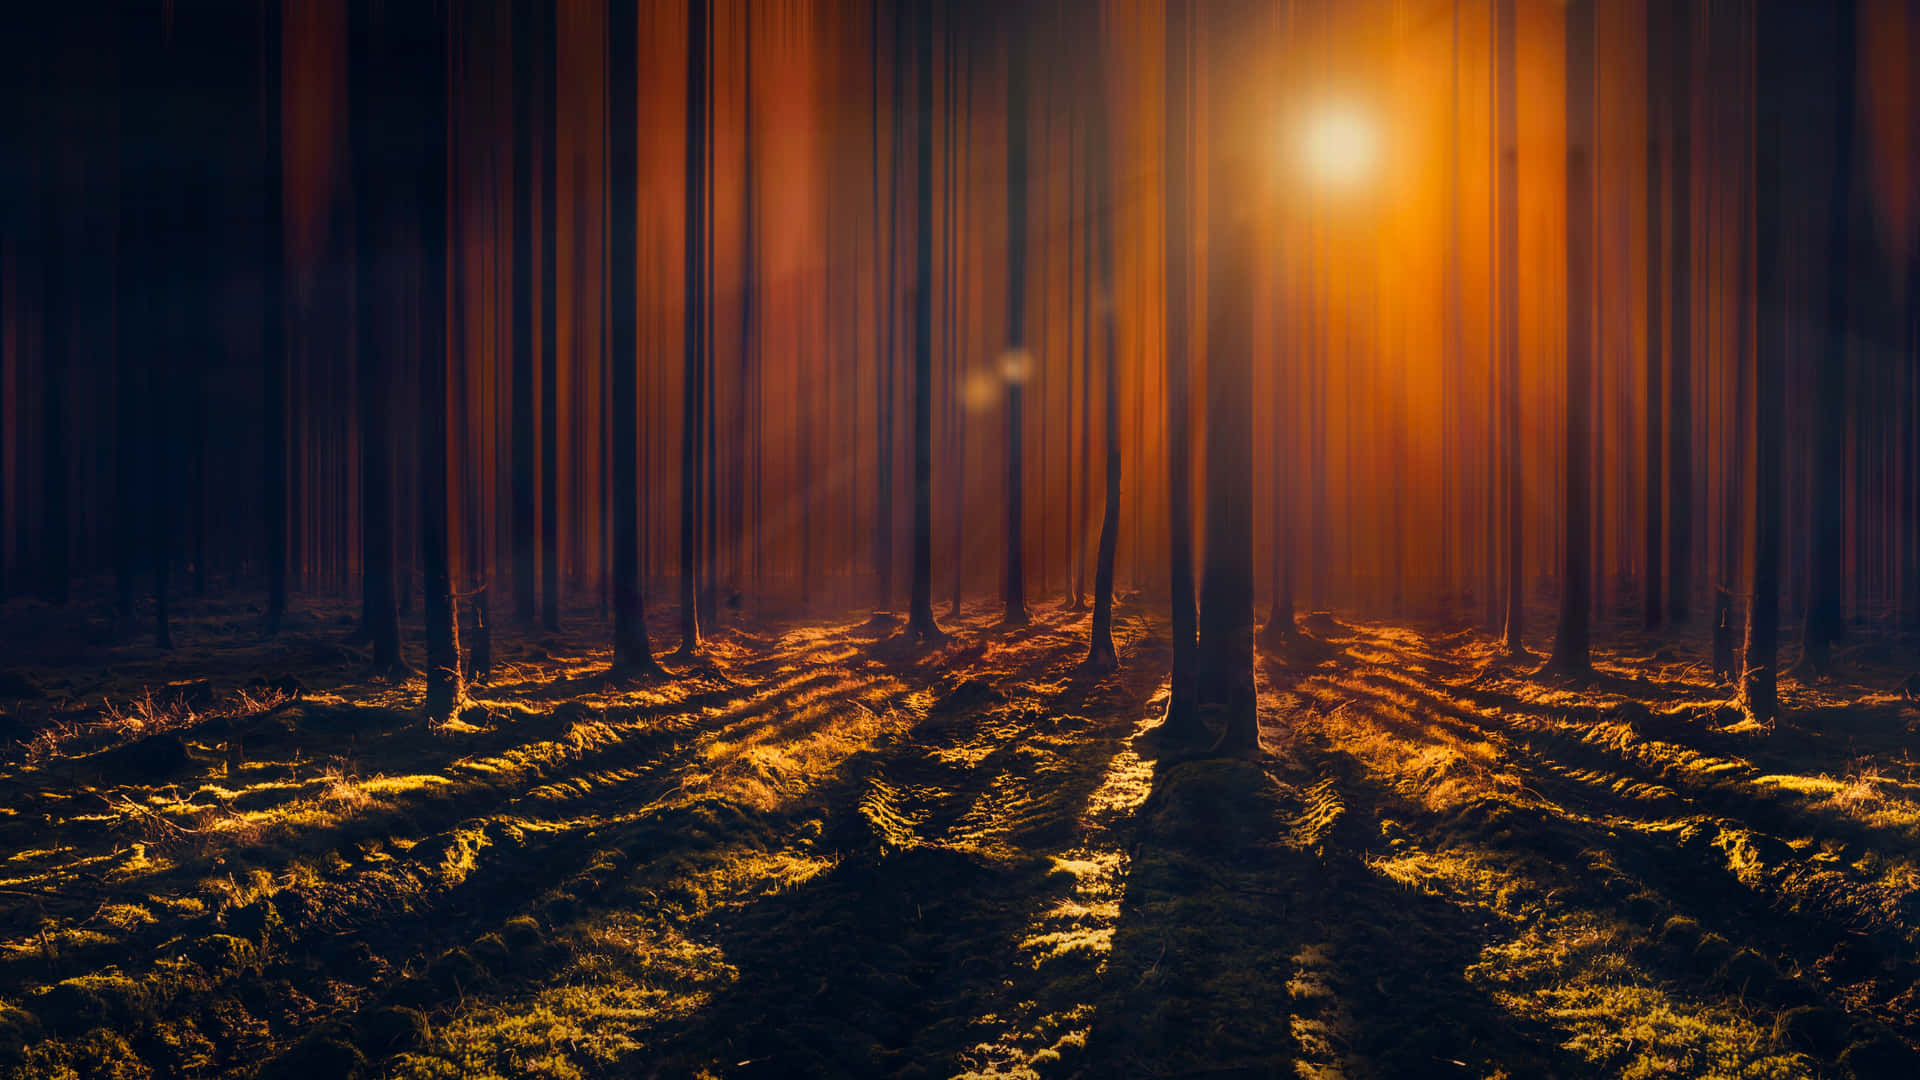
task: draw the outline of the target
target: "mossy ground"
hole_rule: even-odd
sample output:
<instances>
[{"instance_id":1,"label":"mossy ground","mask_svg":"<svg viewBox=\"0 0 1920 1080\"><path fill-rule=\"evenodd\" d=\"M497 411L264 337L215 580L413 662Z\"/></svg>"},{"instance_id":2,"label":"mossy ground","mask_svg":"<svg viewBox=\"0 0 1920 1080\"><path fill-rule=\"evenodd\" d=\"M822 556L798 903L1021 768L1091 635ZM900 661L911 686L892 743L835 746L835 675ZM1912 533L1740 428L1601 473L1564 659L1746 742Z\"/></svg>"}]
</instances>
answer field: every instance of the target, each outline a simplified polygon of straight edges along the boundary
<instances>
[{"instance_id":1,"label":"mossy ground","mask_svg":"<svg viewBox=\"0 0 1920 1080\"><path fill-rule=\"evenodd\" d=\"M609 684L600 620L574 610L562 635L496 633L500 668L453 724L431 730L418 720L421 682L368 682L345 608L304 611L271 643L242 606L203 603L180 624L173 654L115 640L102 623L12 604L0 771L0 1077L1217 1076L1390 1077L1903 1077L1920 1075L1920 785L1912 774L1920 708L1897 688L1920 662L1901 642L1859 645L1832 683L1785 682L1786 718L1766 729L1746 721L1704 672L1704 642L1605 629L1597 679L1578 686L1502 665L1491 642L1472 632L1326 621L1261 664L1263 757L1217 760L1157 738L1168 653L1163 626L1121 611L1121 672L1096 681L1081 674L1086 618L1039 607L1033 625L1005 632L987 607L950 622L947 642L921 651L862 619L726 626L701 661L657 682Z\"/></svg>"}]
</instances>

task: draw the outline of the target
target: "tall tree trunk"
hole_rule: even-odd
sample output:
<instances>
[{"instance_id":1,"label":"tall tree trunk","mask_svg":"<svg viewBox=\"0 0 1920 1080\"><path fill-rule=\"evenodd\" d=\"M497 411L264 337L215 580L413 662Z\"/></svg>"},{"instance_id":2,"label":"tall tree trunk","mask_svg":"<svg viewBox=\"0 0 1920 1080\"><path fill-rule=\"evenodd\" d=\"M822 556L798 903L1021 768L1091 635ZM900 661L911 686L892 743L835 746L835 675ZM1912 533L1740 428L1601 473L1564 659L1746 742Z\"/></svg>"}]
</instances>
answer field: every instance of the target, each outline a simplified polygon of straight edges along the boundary
<instances>
[{"instance_id":1,"label":"tall tree trunk","mask_svg":"<svg viewBox=\"0 0 1920 1080\"><path fill-rule=\"evenodd\" d=\"M541 393L540 451L541 617L545 630L559 630L560 575L559 570L559 363L557 327L559 296L557 287L559 222L558 217L557 166L559 113L557 91L559 56L557 3L542 4L540 33L541 71L540 125L541 183L541 340L540 353Z\"/></svg>"},{"instance_id":2,"label":"tall tree trunk","mask_svg":"<svg viewBox=\"0 0 1920 1080\"><path fill-rule=\"evenodd\" d=\"M1253 618L1252 357L1255 191L1253 157L1243 149L1259 137L1260 121L1249 85L1255 64L1253 5L1225 2L1207 5L1204 14L1208 108L1207 220L1209 255L1207 306L1206 547L1199 625L1200 701L1222 704L1224 726L1218 750L1247 754L1258 751Z\"/></svg>"},{"instance_id":3,"label":"tall tree trunk","mask_svg":"<svg viewBox=\"0 0 1920 1080\"><path fill-rule=\"evenodd\" d=\"M1666 61L1670 28L1661 24L1668 11L1647 6L1647 93L1646 202L1647 252L1644 270L1647 282L1645 343L1646 365L1644 451L1645 460L1644 567L1642 578L1645 628L1658 629L1665 621L1665 584L1663 573L1665 554L1665 424L1663 412L1666 389L1663 364L1665 279L1663 220L1665 194L1662 127L1667 111L1662 105L1672 73Z\"/></svg>"},{"instance_id":4,"label":"tall tree trunk","mask_svg":"<svg viewBox=\"0 0 1920 1080\"><path fill-rule=\"evenodd\" d=\"M512 584L515 617L523 624L531 624L536 616L535 372L536 368L534 309L536 193L534 163L540 144L534 131L540 93L536 80L539 32L539 0L515 0L511 33L513 114L512 213L512 352L510 415Z\"/></svg>"},{"instance_id":5,"label":"tall tree trunk","mask_svg":"<svg viewBox=\"0 0 1920 1080\"><path fill-rule=\"evenodd\" d=\"M1755 85L1756 144L1755 163L1755 270L1758 329L1756 337L1754 442L1754 543L1750 564L1751 594L1744 649L1741 695L1749 712L1759 721L1771 721L1778 712L1777 679L1781 544L1783 510L1782 451L1786 372L1791 330L1782 229L1786 209L1782 197L1789 145L1784 116L1797 100L1794 61L1798 38L1791 0L1761 0L1756 8Z\"/></svg>"},{"instance_id":6,"label":"tall tree trunk","mask_svg":"<svg viewBox=\"0 0 1920 1080\"><path fill-rule=\"evenodd\" d=\"M895 550L894 480L896 377L898 366L898 279L900 148L904 138L904 106L905 10L896 4L893 17L892 76L890 88L895 104L891 116L892 127L889 151L886 217L885 291L880 306L884 329L877 360L876 439L876 486L874 554L876 573L876 611L887 611L891 608Z\"/></svg>"},{"instance_id":7,"label":"tall tree trunk","mask_svg":"<svg viewBox=\"0 0 1920 1080\"><path fill-rule=\"evenodd\" d=\"M611 428L613 547L613 674L618 677L660 675L645 624L645 597L639 550L640 482L637 465L638 425L637 255L639 22L637 0L612 0L608 8L609 230L608 234Z\"/></svg>"},{"instance_id":8,"label":"tall tree trunk","mask_svg":"<svg viewBox=\"0 0 1920 1080\"><path fill-rule=\"evenodd\" d=\"M1111 671L1120 665L1112 636L1115 562L1119 528L1121 473L1117 338L1115 319L1115 255L1113 178L1108 144L1110 119L1103 48L1087 93L1092 99L1087 157L1095 197L1089 210L1091 231L1096 231L1100 297L1106 298L1100 305L1104 363L1105 501L1098 548L1087 668L1096 671ZM1092 363L1091 337L1086 342L1086 363Z\"/></svg>"},{"instance_id":9,"label":"tall tree trunk","mask_svg":"<svg viewBox=\"0 0 1920 1080\"><path fill-rule=\"evenodd\" d=\"M268 635L278 634L287 606L288 531L287 526L287 375L282 92L283 13L281 0L263 0L262 115L263 212L261 361L263 373L263 411L262 506L268 599L266 627Z\"/></svg>"},{"instance_id":10,"label":"tall tree trunk","mask_svg":"<svg viewBox=\"0 0 1920 1080\"><path fill-rule=\"evenodd\" d=\"M1007 102L1007 242L1008 246L1007 345L1002 367L1006 398L1005 528L1006 537L1003 622L1010 627L1024 625L1029 618L1024 599L1024 382L1030 375L1032 365L1026 342L1026 301L1028 210L1029 44L1024 26L1015 18L1008 39Z\"/></svg>"},{"instance_id":11,"label":"tall tree trunk","mask_svg":"<svg viewBox=\"0 0 1920 1080\"><path fill-rule=\"evenodd\" d=\"M1198 661L1192 533L1190 391L1191 223L1190 219L1191 155L1192 6L1188 0L1168 0L1166 7L1166 128L1165 135L1166 331L1165 354L1167 398L1169 530L1172 654L1168 704L1163 729L1173 738L1194 739L1205 733L1197 712Z\"/></svg>"},{"instance_id":12,"label":"tall tree trunk","mask_svg":"<svg viewBox=\"0 0 1920 1080\"><path fill-rule=\"evenodd\" d=\"M1849 0L1831 5L1835 20L1833 54L1824 81L1831 89L1833 143L1829 203L1823 355L1813 366L1811 542L1807 552L1807 594L1802 660L1812 674L1824 676L1831 672L1831 646L1842 637L1842 586L1846 467L1845 443L1848 351L1850 241L1855 119L1855 5Z\"/></svg>"},{"instance_id":13,"label":"tall tree trunk","mask_svg":"<svg viewBox=\"0 0 1920 1080\"><path fill-rule=\"evenodd\" d=\"M1590 670L1591 545L1592 407L1589 399L1593 378L1594 195L1593 160L1595 125L1595 57L1593 0L1571 0L1566 11L1566 130L1567 148L1566 197L1566 310L1564 563L1560 615L1551 662L1556 670L1581 674Z\"/></svg>"},{"instance_id":14,"label":"tall tree trunk","mask_svg":"<svg viewBox=\"0 0 1920 1080\"><path fill-rule=\"evenodd\" d=\"M933 4L918 6L917 55L917 204L916 227L914 424L913 473L913 541L908 632L922 642L936 641L944 636L935 622L931 606L932 340L933 169L934 114L933 104L934 28Z\"/></svg>"},{"instance_id":15,"label":"tall tree trunk","mask_svg":"<svg viewBox=\"0 0 1920 1080\"><path fill-rule=\"evenodd\" d=\"M701 366L703 353L705 260L704 239L706 172L708 16L708 0L690 0L689 25L685 175L686 220L685 225L683 365L683 399L680 500L680 615L681 643L678 652L684 659L698 655L701 645L697 579L697 543Z\"/></svg>"},{"instance_id":16,"label":"tall tree trunk","mask_svg":"<svg viewBox=\"0 0 1920 1080\"><path fill-rule=\"evenodd\" d=\"M1519 373L1518 244L1518 153L1515 0L1498 0L1497 17L1498 90L1497 135L1500 144L1499 193L1499 284L1503 491L1505 502L1505 614L1504 647L1508 656L1518 658L1527 655L1523 633L1525 598L1524 571L1524 493L1521 477L1521 438Z\"/></svg>"},{"instance_id":17,"label":"tall tree trunk","mask_svg":"<svg viewBox=\"0 0 1920 1080\"><path fill-rule=\"evenodd\" d=\"M1672 5L1671 79L1663 104L1673 118L1672 190L1673 208L1670 285L1672 292L1668 408L1669 509L1667 618L1676 625L1686 625L1690 615L1693 551L1693 491L1691 317L1692 306L1691 221L1692 5L1690 0L1680 0Z\"/></svg>"},{"instance_id":18,"label":"tall tree trunk","mask_svg":"<svg viewBox=\"0 0 1920 1080\"><path fill-rule=\"evenodd\" d=\"M417 120L416 204L420 231L418 338L418 392L421 417L416 431L424 617L426 636L426 717L434 724L451 719L463 695L458 613L450 569L447 343L449 208L447 193L450 166L448 81L449 13L432 4L407 18L413 46L404 53L418 72L413 90Z\"/></svg>"},{"instance_id":19,"label":"tall tree trunk","mask_svg":"<svg viewBox=\"0 0 1920 1080\"><path fill-rule=\"evenodd\" d=\"M1713 631L1713 664L1715 676L1737 683L1739 673L1735 660L1735 619L1734 596L1740 559L1738 553L1743 534L1745 464L1748 457L1747 406L1753 375L1751 354L1754 299L1752 280L1755 221L1751 172L1753 157L1750 120L1737 143L1740 164L1735 225L1738 239L1735 267L1735 339L1732 355L1736 375L1732 409L1727 421L1733 435L1721 519L1722 568L1716 591L1716 608ZM1751 94L1751 71L1741 62L1734 66L1739 75L1738 85ZM1735 43L1744 56L1748 45L1744 30Z\"/></svg>"},{"instance_id":20,"label":"tall tree trunk","mask_svg":"<svg viewBox=\"0 0 1920 1080\"><path fill-rule=\"evenodd\" d=\"M120 108L120 209L116 242L118 299L115 368L116 401L115 538L115 615L123 628L132 624L140 547L152 509L143 497L150 482L144 474L153 455L143 436L142 403L150 400L153 391L146 376L154 358L152 283L155 235L150 204L158 198L160 178L152 158L161 120L150 108L157 70L149 20L127 15L123 29Z\"/></svg>"},{"instance_id":21,"label":"tall tree trunk","mask_svg":"<svg viewBox=\"0 0 1920 1080\"><path fill-rule=\"evenodd\" d=\"M357 383L361 458L362 587L365 628L373 646L373 667L382 674L398 674L403 668L394 568L394 462L391 440L391 375L388 303L395 281L383 253L389 246L385 197L390 178L380 167L390 149L386 59L378 45L385 28L379 0L356 0L349 12L349 128L354 176Z\"/></svg>"}]
</instances>

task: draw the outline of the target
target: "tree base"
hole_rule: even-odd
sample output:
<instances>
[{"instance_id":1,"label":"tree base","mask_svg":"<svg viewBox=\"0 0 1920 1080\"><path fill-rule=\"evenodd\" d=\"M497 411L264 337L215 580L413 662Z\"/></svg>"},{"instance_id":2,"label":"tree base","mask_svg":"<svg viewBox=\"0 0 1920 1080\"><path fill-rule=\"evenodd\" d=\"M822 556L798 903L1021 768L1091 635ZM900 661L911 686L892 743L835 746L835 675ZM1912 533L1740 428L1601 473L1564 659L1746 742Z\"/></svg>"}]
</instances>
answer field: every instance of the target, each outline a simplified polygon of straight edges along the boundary
<instances>
[{"instance_id":1,"label":"tree base","mask_svg":"<svg viewBox=\"0 0 1920 1080\"><path fill-rule=\"evenodd\" d=\"M1081 665L1083 671L1095 674L1109 674L1119 669L1120 663L1113 645L1109 640L1104 644L1096 643L1091 646L1089 653Z\"/></svg>"},{"instance_id":2,"label":"tree base","mask_svg":"<svg viewBox=\"0 0 1920 1080\"><path fill-rule=\"evenodd\" d=\"M641 660L616 662L608 667L605 677L609 684L618 684L663 680L669 677L669 673L653 657L649 656Z\"/></svg>"}]
</instances>

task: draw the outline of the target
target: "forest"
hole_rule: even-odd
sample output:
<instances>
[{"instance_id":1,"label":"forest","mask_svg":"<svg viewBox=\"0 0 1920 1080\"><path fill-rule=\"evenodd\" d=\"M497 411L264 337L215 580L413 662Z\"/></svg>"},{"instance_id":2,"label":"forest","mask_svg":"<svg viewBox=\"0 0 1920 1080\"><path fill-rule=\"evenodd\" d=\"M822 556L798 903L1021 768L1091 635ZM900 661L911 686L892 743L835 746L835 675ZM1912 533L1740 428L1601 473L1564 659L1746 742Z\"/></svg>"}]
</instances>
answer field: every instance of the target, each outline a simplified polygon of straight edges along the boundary
<instances>
[{"instance_id":1,"label":"forest","mask_svg":"<svg viewBox=\"0 0 1920 1080\"><path fill-rule=\"evenodd\" d=\"M0 1080L736 1077L1909 1078L1920 1076L1920 14L1913 0L77 0L12 5L0 29Z\"/></svg>"}]
</instances>

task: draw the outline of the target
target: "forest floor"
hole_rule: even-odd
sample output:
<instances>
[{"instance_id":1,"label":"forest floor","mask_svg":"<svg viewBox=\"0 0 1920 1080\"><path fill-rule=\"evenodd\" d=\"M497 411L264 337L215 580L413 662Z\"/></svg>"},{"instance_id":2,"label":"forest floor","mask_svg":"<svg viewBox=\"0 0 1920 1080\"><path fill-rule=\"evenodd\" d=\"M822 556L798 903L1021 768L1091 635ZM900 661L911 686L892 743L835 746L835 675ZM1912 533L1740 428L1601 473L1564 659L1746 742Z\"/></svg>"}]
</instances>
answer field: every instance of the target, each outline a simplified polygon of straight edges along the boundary
<instances>
[{"instance_id":1,"label":"forest floor","mask_svg":"<svg viewBox=\"0 0 1920 1080\"><path fill-rule=\"evenodd\" d=\"M1169 650L1162 625L1120 612L1121 671L1098 681L1081 674L1086 616L1038 608L1031 626L1003 631L986 607L963 613L943 647L915 650L866 622L726 627L666 682L608 685L603 623L569 611L567 632L496 640L497 670L455 722L432 730L417 718L421 682L367 682L346 607L304 610L270 643L243 602L199 604L165 654L19 601L6 608L0 756L0 1076L27 1078L764 1076L1909 1077L1920 1074L1920 786L1912 643L1856 644L1833 682L1784 681L1786 717L1768 728L1746 720L1705 672L1703 640L1602 627L1598 680L1578 687L1502 662L1484 634L1315 618L1284 651L1260 657L1263 755L1217 760L1157 738Z\"/></svg>"}]
</instances>

